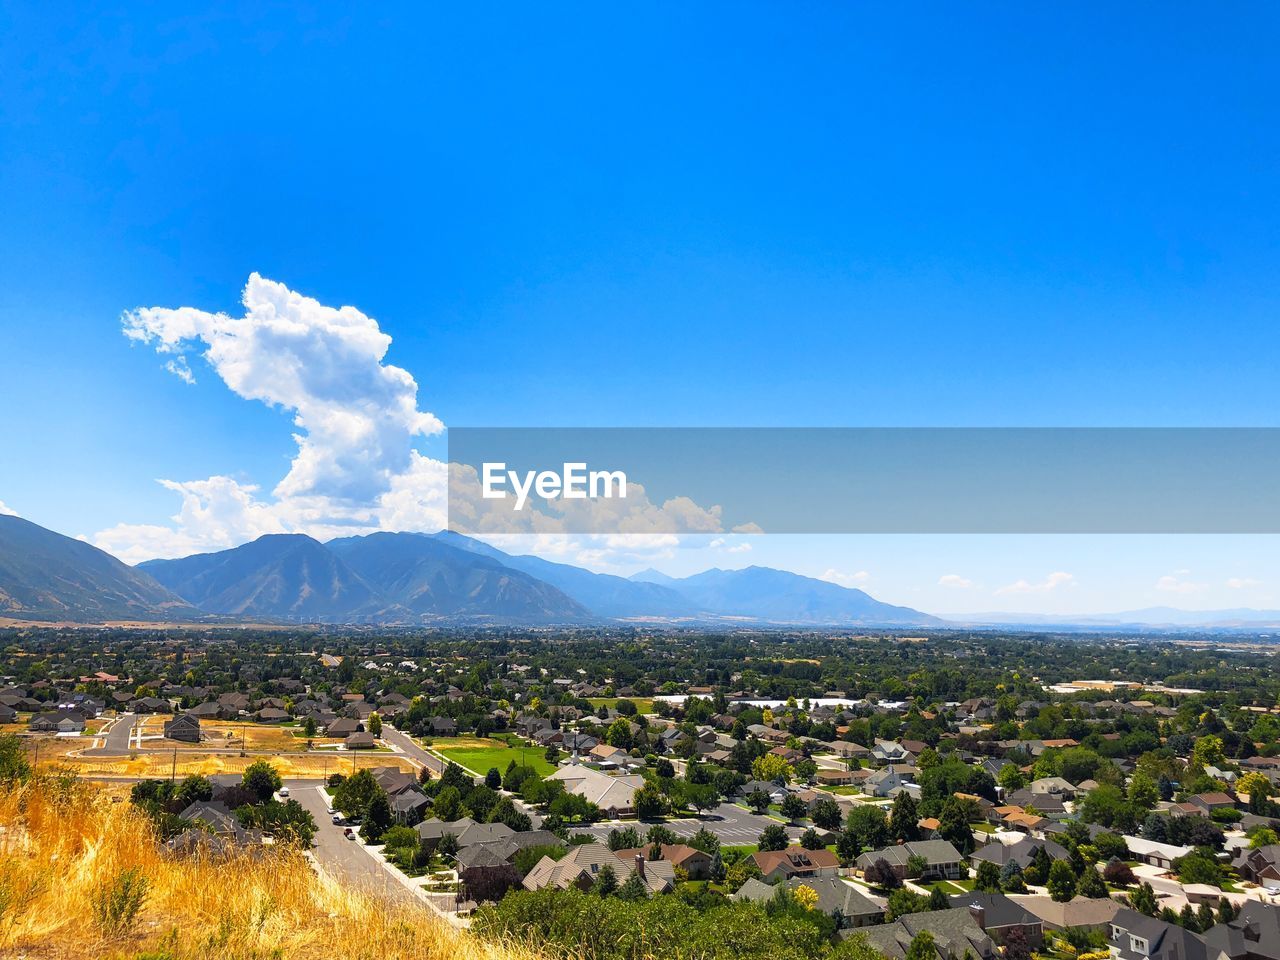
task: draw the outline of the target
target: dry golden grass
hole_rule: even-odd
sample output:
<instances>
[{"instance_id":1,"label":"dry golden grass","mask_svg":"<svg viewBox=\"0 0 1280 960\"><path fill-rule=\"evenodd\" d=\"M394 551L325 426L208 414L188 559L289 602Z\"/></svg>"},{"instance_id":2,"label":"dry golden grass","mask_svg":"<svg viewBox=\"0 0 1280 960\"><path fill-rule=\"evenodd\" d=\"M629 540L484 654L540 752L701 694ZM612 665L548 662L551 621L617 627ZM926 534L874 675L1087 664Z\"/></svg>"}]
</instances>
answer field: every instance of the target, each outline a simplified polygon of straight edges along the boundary
<instances>
[{"instance_id":1,"label":"dry golden grass","mask_svg":"<svg viewBox=\"0 0 1280 960\"><path fill-rule=\"evenodd\" d=\"M314 872L306 856L295 850L273 849L224 861L170 858L157 843L150 822L128 803L116 803L84 783L44 778L0 795L0 956L52 960L146 957L150 960L306 960L337 957L377 960L535 960L530 953L483 943L447 925L424 908L393 903L368 891L345 889L330 877ZM149 890L137 918L121 932L108 935L95 920L94 903L126 870L145 876Z\"/></svg>"},{"instance_id":2,"label":"dry golden grass","mask_svg":"<svg viewBox=\"0 0 1280 960\"><path fill-rule=\"evenodd\" d=\"M84 777L153 777L168 778L173 771L178 776L193 774L210 775L228 773L242 773L250 764L266 758L285 779L316 779L338 772L348 774L358 769L386 766L396 767L406 772L416 772L417 768L401 755L377 752L325 753L279 756L224 754L207 754L178 750L176 755L171 751L156 750L125 757L105 757L40 754L40 769L61 768Z\"/></svg>"}]
</instances>

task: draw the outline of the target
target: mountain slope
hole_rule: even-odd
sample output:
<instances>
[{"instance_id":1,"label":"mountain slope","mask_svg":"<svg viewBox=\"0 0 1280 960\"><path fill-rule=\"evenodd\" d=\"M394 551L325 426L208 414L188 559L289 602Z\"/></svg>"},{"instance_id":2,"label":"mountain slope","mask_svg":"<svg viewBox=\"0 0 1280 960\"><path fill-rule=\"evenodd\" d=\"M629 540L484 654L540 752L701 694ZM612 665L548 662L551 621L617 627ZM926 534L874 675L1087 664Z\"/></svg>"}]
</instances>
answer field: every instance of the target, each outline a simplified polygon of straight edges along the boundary
<instances>
[{"instance_id":1,"label":"mountain slope","mask_svg":"<svg viewBox=\"0 0 1280 960\"><path fill-rule=\"evenodd\" d=\"M147 561L138 567L184 599L208 613L238 617L254 617L336 622L394 617L387 600L319 542L304 534L267 535L233 549L174 560Z\"/></svg>"},{"instance_id":2,"label":"mountain slope","mask_svg":"<svg viewBox=\"0 0 1280 960\"><path fill-rule=\"evenodd\" d=\"M482 553L460 549L443 540L416 533L379 533L330 541L326 546L366 581L381 591L386 597L416 615L451 617L481 617L524 622L564 622L589 618L590 612L553 586Z\"/></svg>"},{"instance_id":3,"label":"mountain slope","mask_svg":"<svg viewBox=\"0 0 1280 960\"><path fill-rule=\"evenodd\" d=\"M145 573L136 570L91 545L48 530L16 516L0 515L0 616L40 619L61 619L89 622L126 619L146 620L189 619L200 614Z\"/></svg>"},{"instance_id":4,"label":"mountain slope","mask_svg":"<svg viewBox=\"0 0 1280 960\"><path fill-rule=\"evenodd\" d=\"M774 622L842 625L942 625L942 620L915 610L878 601L862 591L772 568L752 566L741 570L712 569L686 578L669 581L669 587L680 593L701 610L727 616L748 617Z\"/></svg>"},{"instance_id":5,"label":"mountain slope","mask_svg":"<svg viewBox=\"0 0 1280 960\"><path fill-rule=\"evenodd\" d=\"M449 531L443 531L433 538L454 547L494 559L506 566L523 572L553 586L598 616L614 618L677 618L693 616L699 612L695 606L677 592L659 584L633 581L617 576L596 573L567 564L553 562L531 555L511 555L481 542Z\"/></svg>"}]
</instances>

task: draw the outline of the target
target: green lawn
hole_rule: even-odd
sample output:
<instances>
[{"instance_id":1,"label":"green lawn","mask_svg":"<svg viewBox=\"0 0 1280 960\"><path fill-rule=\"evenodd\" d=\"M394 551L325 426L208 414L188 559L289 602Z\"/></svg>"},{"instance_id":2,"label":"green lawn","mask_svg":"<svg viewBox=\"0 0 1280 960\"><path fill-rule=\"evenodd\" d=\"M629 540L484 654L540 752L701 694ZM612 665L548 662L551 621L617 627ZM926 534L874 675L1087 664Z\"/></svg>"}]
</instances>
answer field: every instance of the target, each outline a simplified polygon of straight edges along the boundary
<instances>
[{"instance_id":1,"label":"green lawn","mask_svg":"<svg viewBox=\"0 0 1280 960\"><path fill-rule=\"evenodd\" d=\"M941 880L927 882L915 881L919 886L930 891L940 887L944 893L951 895L971 892L974 887L974 881L969 879L955 881Z\"/></svg>"},{"instance_id":2,"label":"green lawn","mask_svg":"<svg viewBox=\"0 0 1280 960\"><path fill-rule=\"evenodd\" d=\"M635 697L621 699L628 699L635 704L640 714L655 714L654 699ZM598 708L603 705L607 708L615 709L619 698L588 698L593 708Z\"/></svg>"},{"instance_id":3,"label":"green lawn","mask_svg":"<svg viewBox=\"0 0 1280 960\"><path fill-rule=\"evenodd\" d=\"M439 737L431 740L431 747L448 759L481 776L485 775L490 768L497 768L500 773L504 772L511 761L530 766L543 777L555 771L556 765L545 760L543 750L534 747L514 748L499 740L464 737L453 738Z\"/></svg>"}]
</instances>

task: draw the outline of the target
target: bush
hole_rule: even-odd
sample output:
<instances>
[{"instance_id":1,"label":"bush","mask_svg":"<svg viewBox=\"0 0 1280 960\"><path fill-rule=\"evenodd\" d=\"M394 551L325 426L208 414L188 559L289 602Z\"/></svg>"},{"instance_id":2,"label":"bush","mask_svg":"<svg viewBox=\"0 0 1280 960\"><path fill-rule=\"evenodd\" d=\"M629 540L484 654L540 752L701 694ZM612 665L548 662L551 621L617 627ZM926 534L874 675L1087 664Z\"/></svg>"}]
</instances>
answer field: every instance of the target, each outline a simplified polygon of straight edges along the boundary
<instances>
[{"instance_id":1,"label":"bush","mask_svg":"<svg viewBox=\"0 0 1280 960\"><path fill-rule=\"evenodd\" d=\"M149 879L136 868L129 868L120 872L109 882L96 889L91 895L91 905L94 922L106 937L119 937L128 933L145 903L150 887Z\"/></svg>"}]
</instances>

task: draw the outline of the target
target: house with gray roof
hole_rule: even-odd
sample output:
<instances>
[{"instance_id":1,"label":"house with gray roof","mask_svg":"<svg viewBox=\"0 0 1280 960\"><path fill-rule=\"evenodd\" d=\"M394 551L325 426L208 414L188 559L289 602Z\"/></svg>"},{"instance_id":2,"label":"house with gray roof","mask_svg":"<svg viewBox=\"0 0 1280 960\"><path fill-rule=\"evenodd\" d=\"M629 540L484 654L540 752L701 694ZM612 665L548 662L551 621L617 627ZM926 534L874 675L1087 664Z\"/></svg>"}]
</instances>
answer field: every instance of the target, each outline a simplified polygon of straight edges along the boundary
<instances>
[{"instance_id":1,"label":"house with gray roof","mask_svg":"<svg viewBox=\"0 0 1280 960\"><path fill-rule=\"evenodd\" d=\"M1180 926L1143 914L1128 908L1121 908L1110 922L1108 932L1108 944L1113 960L1229 960L1227 954L1217 947L1209 948L1204 939Z\"/></svg>"},{"instance_id":2,"label":"house with gray roof","mask_svg":"<svg viewBox=\"0 0 1280 960\"><path fill-rule=\"evenodd\" d=\"M861 854L855 862L855 869L864 875L871 866L881 860L886 861L899 879L906 879L909 860L916 855L924 859L926 865L921 875L922 880L967 878L968 872L963 856L948 840L926 840L899 844Z\"/></svg>"},{"instance_id":3,"label":"house with gray roof","mask_svg":"<svg viewBox=\"0 0 1280 960\"><path fill-rule=\"evenodd\" d=\"M996 960L998 954L993 940L980 926L968 907L904 915L890 924L870 927L860 931L874 949L892 960L904 960L915 936L924 930L933 936L935 950L939 960L962 960L967 955L983 960Z\"/></svg>"}]
</instances>

